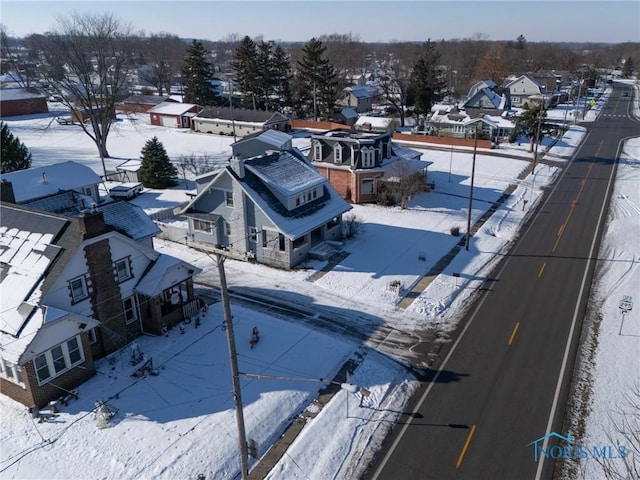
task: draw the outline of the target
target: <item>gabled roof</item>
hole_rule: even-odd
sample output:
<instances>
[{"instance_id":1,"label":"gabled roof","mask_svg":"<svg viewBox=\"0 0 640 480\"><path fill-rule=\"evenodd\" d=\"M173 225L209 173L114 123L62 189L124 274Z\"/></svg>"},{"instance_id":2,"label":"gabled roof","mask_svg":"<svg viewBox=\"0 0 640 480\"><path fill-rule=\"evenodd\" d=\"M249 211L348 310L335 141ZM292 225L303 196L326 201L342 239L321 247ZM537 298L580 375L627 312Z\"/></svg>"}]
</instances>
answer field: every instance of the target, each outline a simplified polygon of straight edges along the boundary
<instances>
[{"instance_id":1,"label":"gabled roof","mask_svg":"<svg viewBox=\"0 0 640 480\"><path fill-rule=\"evenodd\" d=\"M283 151L251 158L244 161L245 165L245 169L251 172L255 175L267 186L271 189L276 190L287 196L291 196L310 188L325 183L327 179L323 176L305 160L292 153L292 151Z\"/></svg>"},{"instance_id":2,"label":"gabled roof","mask_svg":"<svg viewBox=\"0 0 640 480\"><path fill-rule=\"evenodd\" d=\"M198 268L170 255L160 254L135 287L135 291L149 297L153 297L159 295L165 290L191 277L195 274L201 273L202 269Z\"/></svg>"},{"instance_id":3,"label":"gabled roof","mask_svg":"<svg viewBox=\"0 0 640 480\"><path fill-rule=\"evenodd\" d=\"M288 118L278 112L255 110L240 108L233 108L208 106L198 113L197 118L216 119L227 121L251 122L263 124L267 124L274 121L277 122L288 120Z\"/></svg>"},{"instance_id":4,"label":"gabled roof","mask_svg":"<svg viewBox=\"0 0 640 480\"><path fill-rule=\"evenodd\" d=\"M505 85L506 88L510 88L513 85L522 81L527 80L529 81L536 87L541 91L542 91L543 87L536 79L531 76L527 74L523 74L513 80L509 82Z\"/></svg>"},{"instance_id":5,"label":"gabled roof","mask_svg":"<svg viewBox=\"0 0 640 480\"><path fill-rule=\"evenodd\" d=\"M248 135L237 141L231 144L231 147L238 146L258 139L261 141L278 149L283 147L291 141L293 137L286 133L273 129L269 129Z\"/></svg>"},{"instance_id":6,"label":"gabled roof","mask_svg":"<svg viewBox=\"0 0 640 480\"><path fill-rule=\"evenodd\" d=\"M105 224L134 240L138 240L157 235L161 230L148 216L141 207L126 201L115 201L97 206L97 210L103 213ZM92 203L93 199L72 191L67 191L23 204L36 210L73 217L80 216Z\"/></svg>"},{"instance_id":7,"label":"gabled roof","mask_svg":"<svg viewBox=\"0 0 640 480\"><path fill-rule=\"evenodd\" d=\"M478 90L472 97L467 100L463 106L465 108L475 107L490 108L492 107L496 109L499 109L503 103L503 97L499 95L489 88L485 87Z\"/></svg>"},{"instance_id":8,"label":"gabled roof","mask_svg":"<svg viewBox=\"0 0 640 480\"><path fill-rule=\"evenodd\" d=\"M21 203L55 194L62 190L72 190L99 183L103 180L91 168L76 162L69 161L41 167L37 167L3 174L3 179L11 182L16 202Z\"/></svg>"},{"instance_id":9,"label":"gabled roof","mask_svg":"<svg viewBox=\"0 0 640 480\"><path fill-rule=\"evenodd\" d=\"M376 93L375 89L369 86L361 85L363 86L357 85L359 86L347 86L344 90L350 93L355 97L359 99L371 98L375 97Z\"/></svg>"},{"instance_id":10,"label":"gabled roof","mask_svg":"<svg viewBox=\"0 0 640 480\"><path fill-rule=\"evenodd\" d=\"M156 106L149 110L149 114L150 113L165 115L182 115L186 113L191 109L198 106L195 104L181 103L164 101Z\"/></svg>"},{"instance_id":11,"label":"gabled roof","mask_svg":"<svg viewBox=\"0 0 640 480\"><path fill-rule=\"evenodd\" d=\"M288 151L284 151L245 160L245 178L239 178L230 166L219 172L182 212L185 213L195 208L200 198L225 178L229 177L287 238L292 239L297 238L353 208L343 200L320 174L312 175L293 161L303 163L315 171L306 161L302 153L295 149ZM293 210L288 210L274 194L273 189L282 192L296 192L314 185L324 185L324 195ZM287 175L288 168L295 168L299 175ZM284 185L277 186L272 182L284 180ZM287 176L298 177L297 179L288 179ZM279 167L284 171L278 172Z\"/></svg>"}]
</instances>

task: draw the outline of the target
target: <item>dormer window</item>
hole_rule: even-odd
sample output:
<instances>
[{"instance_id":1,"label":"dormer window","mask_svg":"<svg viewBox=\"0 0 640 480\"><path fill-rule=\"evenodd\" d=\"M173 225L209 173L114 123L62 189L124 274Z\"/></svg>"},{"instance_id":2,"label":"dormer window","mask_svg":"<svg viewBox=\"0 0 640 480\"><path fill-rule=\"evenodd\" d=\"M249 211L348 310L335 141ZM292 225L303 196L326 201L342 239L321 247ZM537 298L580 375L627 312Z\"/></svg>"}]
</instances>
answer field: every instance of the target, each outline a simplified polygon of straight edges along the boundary
<instances>
[{"instance_id":1,"label":"dormer window","mask_svg":"<svg viewBox=\"0 0 640 480\"><path fill-rule=\"evenodd\" d=\"M375 166L375 149L366 148L362 150L362 168L371 168Z\"/></svg>"},{"instance_id":2,"label":"dormer window","mask_svg":"<svg viewBox=\"0 0 640 480\"><path fill-rule=\"evenodd\" d=\"M321 143L316 141L314 144L314 160L317 161L322 161L322 147Z\"/></svg>"},{"instance_id":3,"label":"dormer window","mask_svg":"<svg viewBox=\"0 0 640 480\"><path fill-rule=\"evenodd\" d=\"M334 147L334 163L337 164L342 164L343 160L343 158L342 154L343 148L341 144L337 143L336 143Z\"/></svg>"}]
</instances>

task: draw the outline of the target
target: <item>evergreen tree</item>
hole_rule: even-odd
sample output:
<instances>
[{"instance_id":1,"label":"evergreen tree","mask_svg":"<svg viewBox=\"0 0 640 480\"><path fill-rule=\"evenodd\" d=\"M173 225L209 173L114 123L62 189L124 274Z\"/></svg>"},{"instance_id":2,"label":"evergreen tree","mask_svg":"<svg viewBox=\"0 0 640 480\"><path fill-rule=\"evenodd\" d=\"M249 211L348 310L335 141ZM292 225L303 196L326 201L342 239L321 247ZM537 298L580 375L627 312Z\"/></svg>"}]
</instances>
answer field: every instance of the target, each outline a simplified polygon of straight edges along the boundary
<instances>
[{"instance_id":1,"label":"evergreen tree","mask_svg":"<svg viewBox=\"0 0 640 480\"><path fill-rule=\"evenodd\" d=\"M138 177L145 187L152 188L161 189L177 185L178 181L178 172L175 166L171 162L162 143L158 141L157 137L154 137L147 141L141 152L141 156L142 162L138 173Z\"/></svg>"},{"instance_id":2,"label":"evergreen tree","mask_svg":"<svg viewBox=\"0 0 640 480\"><path fill-rule=\"evenodd\" d=\"M632 57L628 57L626 61L624 62L622 70L622 76L625 78L629 78L632 76L634 68Z\"/></svg>"},{"instance_id":3,"label":"evergreen tree","mask_svg":"<svg viewBox=\"0 0 640 480\"><path fill-rule=\"evenodd\" d=\"M519 116L516 120L516 127L519 132L523 133L526 137L530 139L530 147L529 151L533 152L535 143L539 143L545 132L548 128L548 126L544 120L546 117L546 112L541 105L537 104L529 108L524 108Z\"/></svg>"},{"instance_id":4,"label":"evergreen tree","mask_svg":"<svg viewBox=\"0 0 640 480\"><path fill-rule=\"evenodd\" d=\"M7 173L19 170L26 169L31 167L31 155L26 147L18 138L13 136L8 127L4 122L0 122L1 128L1 145L0 168L1 173Z\"/></svg>"},{"instance_id":5,"label":"evergreen tree","mask_svg":"<svg viewBox=\"0 0 640 480\"><path fill-rule=\"evenodd\" d=\"M291 82L292 74L289 59L285 51L279 45L275 49L273 56L273 71L274 93L276 97L276 109L280 109L284 106L289 106L292 104L291 91Z\"/></svg>"},{"instance_id":6,"label":"evergreen tree","mask_svg":"<svg viewBox=\"0 0 640 480\"><path fill-rule=\"evenodd\" d=\"M182 71L184 90L184 102L197 104L202 106L221 105L221 100L213 84L214 79L212 66L207 59L207 52L200 41L193 40L192 44L187 50L187 57Z\"/></svg>"},{"instance_id":7,"label":"evergreen tree","mask_svg":"<svg viewBox=\"0 0 640 480\"><path fill-rule=\"evenodd\" d=\"M237 84L242 93L242 105L247 108L256 108L257 72L257 49L255 44L249 36L245 36L235 50L231 65L235 72Z\"/></svg>"},{"instance_id":8,"label":"evergreen tree","mask_svg":"<svg viewBox=\"0 0 640 480\"><path fill-rule=\"evenodd\" d=\"M424 44L420 55L413 68L410 78L410 92L415 105L415 110L418 115L428 115L432 106L444 98L447 94L446 83L440 63L441 54L437 50L435 44L427 40Z\"/></svg>"},{"instance_id":9,"label":"evergreen tree","mask_svg":"<svg viewBox=\"0 0 640 480\"><path fill-rule=\"evenodd\" d=\"M333 113L338 94L338 84L337 75L333 66L324 56L326 48L319 40L313 38L302 48L303 58L298 63L298 78L299 82L298 89L298 107L302 116L312 114L315 121L319 117L324 120L328 119Z\"/></svg>"},{"instance_id":10,"label":"evergreen tree","mask_svg":"<svg viewBox=\"0 0 640 480\"><path fill-rule=\"evenodd\" d=\"M274 81L275 75L272 48L272 42L260 42L256 47L257 58L256 67L256 96L258 100L259 108L267 110L272 109L272 101L274 93Z\"/></svg>"}]
</instances>

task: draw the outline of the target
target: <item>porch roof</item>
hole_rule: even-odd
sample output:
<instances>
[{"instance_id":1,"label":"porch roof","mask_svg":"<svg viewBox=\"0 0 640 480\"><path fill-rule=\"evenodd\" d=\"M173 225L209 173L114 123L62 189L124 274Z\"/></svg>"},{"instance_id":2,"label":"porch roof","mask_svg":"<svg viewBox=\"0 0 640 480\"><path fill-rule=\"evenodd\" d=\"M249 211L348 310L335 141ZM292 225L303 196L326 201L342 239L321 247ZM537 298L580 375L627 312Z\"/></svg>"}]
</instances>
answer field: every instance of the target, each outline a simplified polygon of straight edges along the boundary
<instances>
[{"instance_id":1,"label":"porch roof","mask_svg":"<svg viewBox=\"0 0 640 480\"><path fill-rule=\"evenodd\" d=\"M159 296L165 290L202 272L202 269L189 264L175 257L161 253L160 255L148 270L134 289L136 292L151 297Z\"/></svg>"}]
</instances>

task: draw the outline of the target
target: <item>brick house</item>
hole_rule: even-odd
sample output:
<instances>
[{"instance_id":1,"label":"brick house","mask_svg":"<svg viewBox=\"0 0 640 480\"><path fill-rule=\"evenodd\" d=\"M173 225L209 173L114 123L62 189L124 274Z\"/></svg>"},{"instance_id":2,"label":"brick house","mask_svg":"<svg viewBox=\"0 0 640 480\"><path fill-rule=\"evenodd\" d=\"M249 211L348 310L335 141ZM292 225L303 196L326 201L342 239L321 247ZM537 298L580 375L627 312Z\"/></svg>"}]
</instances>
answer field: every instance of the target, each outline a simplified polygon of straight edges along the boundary
<instances>
[{"instance_id":1,"label":"brick house","mask_svg":"<svg viewBox=\"0 0 640 480\"><path fill-rule=\"evenodd\" d=\"M201 270L176 258L156 252L145 237L135 240L109 226L100 211L86 211L77 217L68 217L3 203L0 207L0 259L3 273L2 280L3 309L1 327L3 381L15 384L2 388L2 392L21 402L29 401L38 406L60 396L59 385L68 391L93 373L93 360L119 349L143 333L160 334L164 326L171 327L196 314L197 308L192 277ZM19 254L22 243L28 246L23 254ZM26 285L24 278L31 279L31 285ZM41 244L31 244L40 238Z\"/></svg>"},{"instance_id":2,"label":"brick house","mask_svg":"<svg viewBox=\"0 0 640 480\"><path fill-rule=\"evenodd\" d=\"M319 173L329 180L332 187L345 199L354 203L364 203L375 202L383 184L401 171L403 175L412 175L416 173L423 175L426 184L426 169L432 162L420 161L421 153L414 150L393 145L390 133L370 133L342 130L333 130L320 135L312 135L308 158Z\"/></svg>"},{"instance_id":3,"label":"brick house","mask_svg":"<svg viewBox=\"0 0 640 480\"><path fill-rule=\"evenodd\" d=\"M4 88L0 89L0 117L4 117L28 115L43 113L48 113L48 107L45 95L32 86L27 88Z\"/></svg>"},{"instance_id":4,"label":"brick house","mask_svg":"<svg viewBox=\"0 0 640 480\"><path fill-rule=\"evenodd\" d=\"M155 95L131 95L123 100L117 107L123 111L129 113L147 113L147 112L161 103L165 102L174 103L179 103L170 97Z\"/></svg>"}]
</instances>

